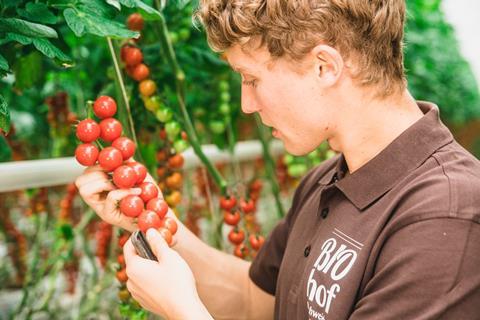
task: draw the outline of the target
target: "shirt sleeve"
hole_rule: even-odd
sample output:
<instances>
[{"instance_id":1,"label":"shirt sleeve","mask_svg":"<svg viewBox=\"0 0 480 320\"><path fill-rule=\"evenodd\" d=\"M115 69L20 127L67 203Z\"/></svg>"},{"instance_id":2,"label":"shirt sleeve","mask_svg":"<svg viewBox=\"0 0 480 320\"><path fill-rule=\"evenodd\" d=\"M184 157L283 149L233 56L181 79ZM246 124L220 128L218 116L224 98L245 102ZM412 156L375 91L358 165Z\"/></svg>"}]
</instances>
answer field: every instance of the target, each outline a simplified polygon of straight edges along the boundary
<instances>
[{"instance_id":1,"label":"shirt sleeve","mask_svg":"<svg viewBox=\"0 0 480 320\"><path fill-rule=\"evenodd\" d=\"M387 240L378 258L374 276L366 286L351 315L349 320L387 319L480 319L480 224L468 220L440 218L422 221L411 224L397 231Z\"/></svg>"}]
</instances>

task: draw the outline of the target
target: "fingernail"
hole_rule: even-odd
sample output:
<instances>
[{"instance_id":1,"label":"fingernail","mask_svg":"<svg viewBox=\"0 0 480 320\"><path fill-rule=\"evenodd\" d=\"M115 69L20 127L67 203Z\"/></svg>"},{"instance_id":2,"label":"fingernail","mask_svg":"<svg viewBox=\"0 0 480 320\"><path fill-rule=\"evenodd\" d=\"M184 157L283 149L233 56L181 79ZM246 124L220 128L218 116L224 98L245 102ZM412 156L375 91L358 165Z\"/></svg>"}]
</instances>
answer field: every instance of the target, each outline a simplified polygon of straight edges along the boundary
<instances>
[{"instance_id":1,"label":"fingernail","mask_svg":"<svg viewBox=\"0 0 480 320\"><path fill-rule=\"evenodd\" d=\"M153 228L149 228L146 233L147 240L154 236L155 229Z\"/></svg>"},{"instance_id":2,"label":"fingernail","mask_svg":"<svg viewBox=\"0 0 480 320\"><path fill-rule=\"evenodd\" d=\"M134 188L130 190L135 194L141 194L142 190L141 188Z\"/></svg>"}]
</instances>

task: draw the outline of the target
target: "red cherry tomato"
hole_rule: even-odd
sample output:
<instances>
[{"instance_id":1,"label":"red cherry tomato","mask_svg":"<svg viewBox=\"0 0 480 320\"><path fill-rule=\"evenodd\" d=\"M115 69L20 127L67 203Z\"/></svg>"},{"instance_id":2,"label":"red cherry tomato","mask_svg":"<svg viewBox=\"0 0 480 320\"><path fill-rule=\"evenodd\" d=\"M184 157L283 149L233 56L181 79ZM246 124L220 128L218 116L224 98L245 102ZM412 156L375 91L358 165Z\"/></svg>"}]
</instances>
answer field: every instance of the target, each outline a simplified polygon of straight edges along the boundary
<instances>
[{"instance_id":1,"label":"red cherry tomato","mask_svg":"<svg viewBox=\"0 0 480 320\"><path fill-rule=\"evenodd\" d=\"M140 195L140 196L144 202L147 202L152 199L158 196L158 190L155 184L150 182L144 182L138 187L140 187L142 191Z\"/></svg>"},{"instance_id":2,"label":"red cherry tomato","mask_svg":"<svg viewBox=\"0 0 480 320\"><path fill-rule=\"evenodd\" d=\"M124 268L116 272L116 278L117 278L119 282L123 283L127 282L128 278L127 274L126 273L126 269Z\"/></svg>"},{"instance_id":3,"label":"red cherry tomato","mask_svg":"<svg viewBox=\"0 0 480 320\"><path fill-rule=\"evenodd\" d=\"M160 227L159 232L161 235L165 240L168 245L171 246L173 241L173 237L171 233L168 229L162 228L161 229Z\"/></svg>"},{"instance_id":4,"label":"red cherry tomato","mask_svg":"<svg viewBox=\"0 0 480 320\"><path fill-rule=\"evenodd\" d=\"M129 29L135 31L140 31L143 29L144 25L144 20L142 16L138 13L134 13L130 15L129 14L127 21L128 30Z\"/></svg>"},{"instance_id":5,"label":"red cherry tomato","mask_svg":"<svg viewBox=\"0 0 480 320\"><path fill-rule=\"evenodd\" d=\"M238 245L237 245L234 250L234 255L242 259L243 259L248 256L249 252L248 248L242 243Z\"/></svg>"},{"instance_id":6,"label":"red cherry tomato","mask_svg":"<svg viewBox=\"0 0 480 320\"><path fill-rule=\"evenodd\" d=\"M117 107L116 103L114 99L108 96L101 96L94 101L93 109L94 113L98 118L103 119L113 117L117 111Z\"/></svg>"},{"instance_id":7,"label":"red cherry tomato","mask_svg":"<svg viewBox=\"0 0 480 320\"><path fill-rule=\"evenodd\" d=\"M125 189L130 188L134 186L138 178L134 169L130 167L125 165L120 166L114 170L113 175L113 181L116 186L121 189Z\"/></svg>"},{"instance_id":8,"label":"red cherry tomato","mask_svg":"<svg viewBox=\"0 0 480 320\"><path fill-rule=\"evenodd\" d=\"M86 166L93 166L96 162L99 156L99 151L98 149L95 145L88 143L84 144L82 144L77 147L75 151L75 155L76 159L81 165Z\"/></svg>"},{"instance_id":9,"label":"red cherry tomato","mask_svg":"<svg viewBox=\"0 0 480 320\"><path fill-rule=\"evenodd\" d=\"M168 229L172 234L173 235L177 232L178 226L176 222L173 218L169 217L166 217L162 222L161 228L162 227Z\"/></svg>"},{"instance_id":10,"label":"red cherry tomato","mask_svg":"<svg viewBox=\"0 0 480 320\"><path fill-rule=\"evenodd\" d=\"M229 232L228 237L229 241L234 244L238 245L238 244L242 243L245 238L245 235L243 230L235 228L234 228Z\"/></svg>"},{"instance_id":11,"label":"red cherry tomato","mask_svg":"<svg viewBox=\"0 0 480 320\"><path fill-rule=\"evenodd\" d=\"M232 197L221 197L220 200L220 207L225 210L229 211L234 208L236 204L236 200L235 197L231 196Z\"/></svg>"},{"instance_id":12,"label":"red cherry tomato","mask_svg":"<svg viewBox=\"0 0 480 320\"><path fill-rule=\"evenodd\" d=\"M145 232L150 228L152 228L157 229L161 227L161 220L158 216L156 212L149 210L144 210L138 217L138 225L139 229L143 232Z\"/></svg>"},{"instance_id":13,"label":"red cherry tomato","mask_svg":"<svg viewBox=\"0 0 480 320\"><path fill-rule=\"evenodd\" d=\"M119 247L123 247L126 242L128 241L129 237L129 235L125 234L124 234L120 236L118 240L118 245Z\"/></svg>"},{"instance_id":14,"label":"red cherry tomato","mask_svg":"<svg viewBox=\"0 0 480 320\"><path fill-rule=\"evenodd\" d=\"M128 159L134 155L136 148L135 143L130 139L126 137L119 137L113 141L112 146L121 151L124 160Z\"/></svg>"},{"instance_id":15,"label":"red cherry tomato","mask_svg":"<svg viewBox=\"0 0 480 320\"><path fill-rule=\"evenodd\" d=\"M121 254L117 256L117 261L123 269L124 266L125 268L125 261L124 256L125 255Z\"/></svg>"},{"instance_id":16,"label":"red cherry tomato","mask_svg":"<svg viewBox=\"0 0 480 320\"><path fill-rule=\"evenodd\" d=\"M111 142L112 141L120 137L122 133L122 127L121 123L117 120L113 118L106 118L100 122L100 126L101 132L100 136L103 140Z\"/></svg>"},{"instance_id":17,"label":"red cherry tomato","mask_svg":"<svg viewBox=\"0 0 480 320\"><path fill-rule=\"evenodd\" d=\"M258 251L261 248L265 241L264 237L260 235L256 235L252 234L249 237L249 241L252 248L253 249Z\"/></svg>"},{"instance_id":18,"label":"red cherry tomato","mask_svg":"<svg viewBox=\"0 0 480 320\"><path fill-rule=\"evenodd\" d=\"M168 166L173 169L177 169L182 167L184 163L184 159L182 155L180 154L176 154L168 159Z\"/></svg>"},{"instance_id":19,"label":"red cherry tomato","mask_svg":"<svg viewBox=\"0 0 480 320\"><path fill-rule=\"evenodd\" d=\"M136 185L137 184L141 184L144 180L145 179L147 174L147 170L145 166L138 162L130 162L126 164L135 170L137 177Z\"/></svg>"},{"instance_id":20,"label":"red cherry tomato","mask_svg":"<svg viewBox=\"0 0 480 320\"><path fill-rule=\"evenodd\" d=\"M253 191L257 192L261 191L262 187L263 187L262 182L260 179L255 179L250 185L250 190Z\"/></svg>"},{"instance_id":21,"label":"red cherry tomato","mask_svg":"<svg viewBox=\"0 0 480 320\"><path fill-rule=\"evenodd\" d=\"M157 88L155 83L153 80L147 79L142 81L139 84L139 90L142 95L148 97L154 94Z\"/></svg>"},{"instance_id":22,"label":"red cherry tomato","mask_svg":"<svg viewBox=\"0 0 480 320\"><path fill-rule=\"evenodd\" d=\"M129 48L125 50L124 59L125 64L128 66L135 66L139 64L143 61L143 55L140 49L135 47L129 47Z\"/></svg>"},{"instance_id":23,"label":"red cherry tomato","mask_svg":"<svg viewBox=\"0 0 480 320\"><path fill-rule=\"evenodd\" d=\"M239 212L238 211L232 212L228 211L224 211L224 222L229 225L236 226L239 222L241 217Z\"/></svg>"},{"instance_id":24,"label":"red cherry tomato","mask_svg":"<svg viewBox=\"0 0 480 320\"><path fill-rule=\"evenodd\" d=\"M150 74L150 70L149 69L145 64L141 63L142 64L139 64L132 69L130 70L131 76L134 80L139 81L140 81L144 80L148 78Z\"/></svg>"},{"instance_id":25,"label":"red cherry tomato","mask_svg":"<svg viewBox=\"0 0 480 320\"><path fill-rule=\"evenodd\" d=\"M131 45L127 44L126 44L121 47L120 56L122 61L125 62L126 56L127 51L131 49L132 47Z\"/></svg>"},{"instance_id":26,"label":"red cherry tomato","mask_svg":"<svg viewBox=\"0 0 480 320\"><path fill-rule=\"evenodd\" d=\"M106 147L99 153L98 160L99 163L102 168L103 169L108 172L115 170L117 168L122 165L123 160L121 152L115 148L111 147Z\"/></svg>"},{"instance_id":27,"label":"red cherry tomato","mask_svg":"<svg viewBox=\"0 0 480 320\"><path fill-rule=\"evenodd\" d=\"M129 195L121 200L120 203L120 211L127 216L132 217L137 217L143 212L144 208L144 203L142 199L138 196L134 195Z\"/></svg>"},{"instance_id":28,"label":"red cherry tomato","mask_svg":"<svg viewBox=\"0 0 480 320\"><path fill-rule=\"evenodd\" d=\"M79 140L85 143L89 143L95 141L100 135L100 128L99 126L94 120L90 119L87 119L80 121L77 127L76 131L76 135Z\"/></svg>"},{"instance_id":29,"label":"red cherry tomato","mask_svg":"<svg viewBox=\"0 0 480 320\"><path fill-rule=\"evenodd\" d=\"M156 212L158 216L162 219L165 217L168 211L168 207L167 203L162 199L157 197L148 201L147 206L146 204L146 209L149 210Z\"/></svg>"},{"instance_id":30,"label":"red cherry tomato","mask_svg":"<svg viewBox=\"0 0 480 320\"><path fill-rule=\"evenodd\" d=\"M256 208L255 209L255 204L253 200L251 199L247 200L243 199L241 199L240 203L240 207L242 211L246 214L248 214L254 212Z\"/></svg>"}]
</instances>

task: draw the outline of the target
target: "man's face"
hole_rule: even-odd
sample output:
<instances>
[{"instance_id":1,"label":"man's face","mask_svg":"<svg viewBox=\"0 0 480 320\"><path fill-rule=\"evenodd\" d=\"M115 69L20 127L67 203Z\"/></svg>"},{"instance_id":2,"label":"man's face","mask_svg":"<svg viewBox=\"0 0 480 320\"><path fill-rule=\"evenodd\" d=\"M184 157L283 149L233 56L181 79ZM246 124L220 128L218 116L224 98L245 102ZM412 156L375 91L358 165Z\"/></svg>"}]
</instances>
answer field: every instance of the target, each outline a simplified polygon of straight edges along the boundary
<instances>
[{"instance_id":1,"label":"man's face","mask_svg":"<svg viewBox=\"0 0 480 320\"><path fill-rule=\"evenodd\" d=\"M273 128L272 135L283 141L286 149L290 154L301 155L308 153L317 147L320 143L329 138L329 133L332 127L333 115L331 114L335 106L330 104L326 94L319 86L318 74L313 67L297 65L282 58L272 61L269 52L264 48L251 51L247 54L241 50L240 46L236 45L226 51L227 59L234 70L242 75L241 104L243 112L248 113L258 112L265 125ZM301 75L293 70L304 70Z\"/></svg>"}]
</instances>

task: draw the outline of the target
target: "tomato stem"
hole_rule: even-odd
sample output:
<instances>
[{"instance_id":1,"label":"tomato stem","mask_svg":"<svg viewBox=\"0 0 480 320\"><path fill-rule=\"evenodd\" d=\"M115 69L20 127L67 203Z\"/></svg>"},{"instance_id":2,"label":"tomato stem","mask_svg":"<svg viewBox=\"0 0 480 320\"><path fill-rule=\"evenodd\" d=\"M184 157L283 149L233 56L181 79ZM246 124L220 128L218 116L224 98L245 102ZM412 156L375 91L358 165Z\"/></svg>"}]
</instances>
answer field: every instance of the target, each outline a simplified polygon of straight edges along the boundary
<instances>
[{"instance_id":1,"label":"tomato stem","mask_svg":"<svg viewBox=\"0 0 480 320\"><path fill-rule=\"evenodd\" d=\"M136 145L138 146L138 143L135 131L135 129L128 98L121 71L119 65L117 56L115 52L111 38L107 36L107 40L110 51L111 56L114 64L115 74L116 80L118 81L126 109L127 113L127 116L131 132L132 132L132 137Z\"/></svg>"},{"instance_id":2,"label":"tomato stem","mask_svg":"<svg viewBox=\"0 0 480 320\"><path fill-rule=\"evenodd\" d=\"M185 75L178 64L173 47L168 35L168 29L163 14L160 16L159 23L155 25L158 27L160 36L160 41L165 53L167 59L175 75L176 85L176 92L178 101L184 122L189 141L195 153L200 159L208 171L219 188L222 195L225 195L227 190L227 183L221 174L203 152L193 124L186 108L185 97ZM155 2L159 11L161 7L158 1Z\"/></svg>"}]
</instances>

